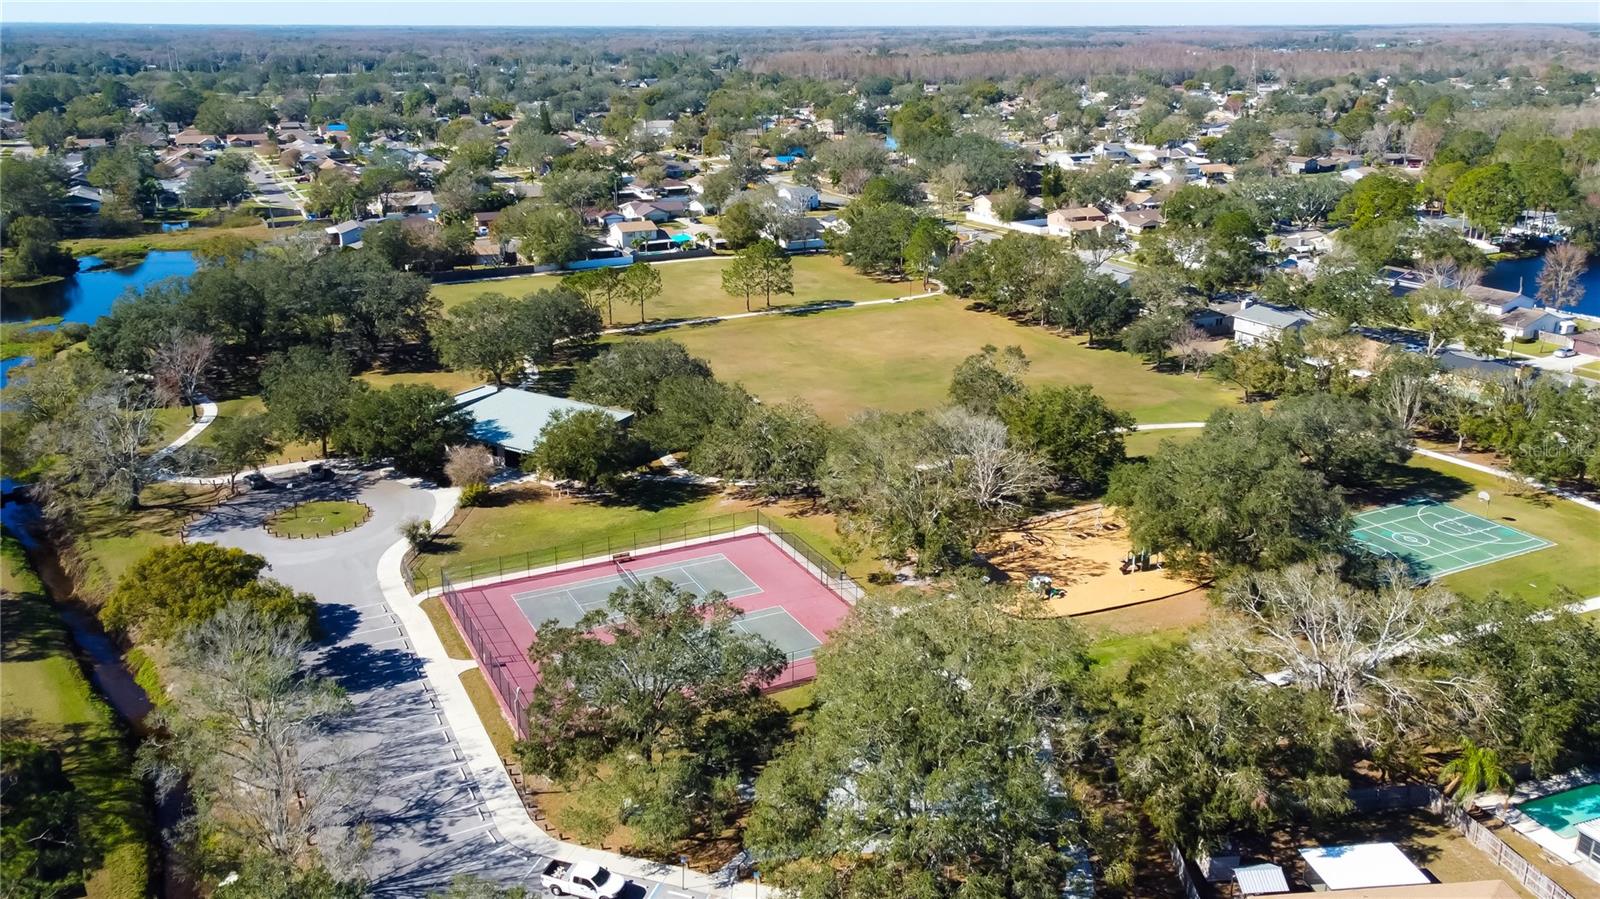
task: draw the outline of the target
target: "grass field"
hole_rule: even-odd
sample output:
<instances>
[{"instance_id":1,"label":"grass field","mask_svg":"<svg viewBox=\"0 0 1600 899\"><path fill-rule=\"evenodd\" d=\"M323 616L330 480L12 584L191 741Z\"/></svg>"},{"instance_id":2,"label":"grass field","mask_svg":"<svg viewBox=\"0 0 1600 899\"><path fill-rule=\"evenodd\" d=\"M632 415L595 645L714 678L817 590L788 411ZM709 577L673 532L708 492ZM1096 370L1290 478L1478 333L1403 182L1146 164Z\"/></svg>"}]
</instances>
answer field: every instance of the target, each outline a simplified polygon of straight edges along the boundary
<instances>
[{"instance_id":1,"label":"grass field","mask_svg":"<svg viewBox=\"0 0 1600 899\"><path fill-rule=\"evenodd\" d=\"M648 321L745 313L745 299L723 293L720 275L732 257L718 257L656 265L662 279L661 295L647 304L645 311ZM886 282L862 276L832 256L794 256L793 265L794 296L774 297L774 305L800 305L827 300L857 300L891 298L923 292L919 281ZM558 286L559 277L539 275L457 284L437 284L432 291L447 309L479 293L496 292L514 296ZM618 326L639 323L638 307L618 305L614 310ZM764 298L752 297L752 309L764 308Z\"/></svg>"},{"instance_id":2,"label":"grass field","mask_svg":"<svg viewBox=\"0 0 1600 899\"><path fill-rule=\"evenodd\" d=\"M1425 491L1459 509L1555 543L1553 547L1444 576L1439 583L1462 594L1476 596L1495 591L1521 594L1535 600L1548 600L1555 588L1565 588L1583 598L1600 594L1600 514L1563 499L1536 493L1512 494L1499 479L1457 465L1423 457L1414 457L1393 485L1384 485L1388 494L1371 505L1385 505ZM1487 491L1493 498L1486 509L1475 498L1478 491Z\"/></svg>"},{"instance_id":3,"label":"grass field","mask_svg":"<svg viewBox=\"0 0 1600 899\"><path fill-rule=\"evenodd\" d=\"M204 244L207 240L218 235L237 236L260 242L267 240L271 233L264 222L244 227L196 226L181 230L133 235L124 237L91 237L70 239L62 242L63 247L76 256L94 256L119 264L133 264L153 250L193 250Z\"/></svg>"},{"instance_id":4,"label":"grass field","mask_svg":"<svg viewBox=\"0 0 1600 899\"><path fill-rule=\"evenodd\" d=\"M1032 384L1087 384L1115 407L1131 412L1142 422L1201 421L1217 408L1237 402L1240 393L1209 378L1155 372L1136 357L1118 350L1087 348L1084 338L1064 336L994 314L969 310L957 299L929 299L900 304L802 315L752 319L671 330L662 336L684 343L693 354L708 359L719 379L739 382L766 401L803 396L826 419L838 423L865 409L904 411L938 406L946 401L949 380L958 362L987 345L1020 345L1032 363L1025 379Z\"/></svg>"},{"instance_id":5,"label":"grass field","mask_svg":"<svg viewBox=\"0 0 1600 899\"><path fill-rule=\"evenodd\" d=\"M265 524L266 530L275 536L291 538L311 538L331 535L351 529L366 521L371 515L371 509L361 503L335 500L319 500L297 504L272 515Z\"/></svg>"},{"instance_id":6,"label":"grass field","mask_svg":"<svg viewBox=\"0 0 1600 899\"><path fill-rule=\"evenodd\" d=\"M0 629L4 635L0 648L0 707L7 721L7 736L26 734L56 748L61 753L63 769L86 804L78 822L85 842L86 895L91 899L128 899L145 896L149 879L150 825L141 782L136 778L122 731L110 708L98 697L72 653L67 631L18 545L8 534L3 541L3 567L0 571Z\"/></svg>"},{"instance_id":7,"label":"grass field","mask_svg":"<svg viewBox=\"0 0 1600 899\"><path fill-rule=\"evenodd\" d=\"M420 586L436 583L441 568L482 564L500 557L539 552L579 543L621 541L640 531L677 528L689 523L757 508L750 502L699 488L649 483L619 497L603 499L560 498L529 484L496 489L490 505L467 510L457 519L455 527L436 539L437 549L420 555L414 567ZM765 514L782 519L790 530L818 550L840 562L839 539L832 516L820 513L811 514L802 504L786 503L760 507ZM846 568L859 579L877 567L874 560L859 558Z\"/></svg>"},{"instance_id":8,"label":"grass field","mask_svg":"<svg viewBox=\"0 0 1600 899\"><path fill-rule=\"evenodd\" d=\"M179 541L182 527L190 517L217 502L223 494L219 488L158 484L145 489L141 498L141 507L129 512L106 502L98 502L84 506L77 515L72 532L71 550L77 562L76 583L83 597L92 600L103 597L127 568L152 548Z\"/></svg>"}]
</instances>

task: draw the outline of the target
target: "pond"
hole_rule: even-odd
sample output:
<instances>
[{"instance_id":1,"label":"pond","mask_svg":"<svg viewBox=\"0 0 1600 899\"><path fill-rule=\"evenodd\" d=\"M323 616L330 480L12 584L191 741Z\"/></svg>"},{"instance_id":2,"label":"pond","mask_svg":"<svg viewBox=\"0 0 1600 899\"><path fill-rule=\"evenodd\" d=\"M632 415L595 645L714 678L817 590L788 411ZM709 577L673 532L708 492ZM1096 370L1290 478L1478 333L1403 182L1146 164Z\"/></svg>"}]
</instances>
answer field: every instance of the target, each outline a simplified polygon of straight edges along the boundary
<instances>
[{"instance_id":1,"label":"pond","mask_svg":"<svg viewBox=\"0 0 1600 899\"><path fill-rule=\"evenodd\" d=\"M79 272L62 281L39 286L7 289L0 310L0 321L23 321L52 316L61 316L63 321L92 323L109 312L113 303L129 288L140 290L151 283L170 277L187 277L196 271L199 264L191 251L153 251L138 265L125 268L90 270L101 263L98 258L89 256L79 259Z\"/></svg>"},{"instance_id":2,"label":"pond","mask_svg":"<svg viewBox=\"0 0 1600 899\"><path fill-rule=\"evenodd\" d=\"M1538 288L1538 277L1544 266L1543 255L1522 259L1507 260L1495 264L1485 273L1483 283L1487 286L1505 290L1518 290L1531 296L1536 295ZM1581 279L1584 293L1576 305L1567 310L1600 317L1600 258L1590 256L1589 267Z\"/></svg>"}]
</instances>

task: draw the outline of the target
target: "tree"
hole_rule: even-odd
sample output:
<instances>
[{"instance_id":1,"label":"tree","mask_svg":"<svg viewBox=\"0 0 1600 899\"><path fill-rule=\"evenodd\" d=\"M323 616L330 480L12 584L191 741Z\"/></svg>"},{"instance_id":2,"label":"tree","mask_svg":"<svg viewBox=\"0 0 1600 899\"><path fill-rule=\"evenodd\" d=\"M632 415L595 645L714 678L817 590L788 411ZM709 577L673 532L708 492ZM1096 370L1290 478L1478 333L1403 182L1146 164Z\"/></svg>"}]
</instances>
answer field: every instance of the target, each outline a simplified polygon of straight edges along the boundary
<instances>
[{"instance_id":1,"label":"tree","mask_svg":"<svg viewBox=\"0 0 1600 899\"><path fill-rule=\"evenodd\" d=\"M1414 354L1392 346L1383 352L1377 373L1375 402L1380 403L1405 435L1409 435L1417 429L1433 397L1431 379L1438 366L1432 357Z\"/></svg>"},{"instance_id":2,"label":"tree","mask_svg":"<svg viewBox=\"0 0 1600 899\"><path fill-rule=\"evenodd\" d=\"M954 370L949 390L949 398L952 403L979 414L996 415L1005 400L1022 395L1027 389L1021 379L1030 364L1020 346L1009 346L1002 350L986 344L980 351L965 358Z\"/></svg>"},{"instance_id":3,"label":"tree","mask_svg":"<svg viewBox=\"0 0 1600 899\"><path fill-rule=\"evenodd\" d=\"M937 414L867 412L835 435L825 460L821 485L828 504L841 515L841 531L889 560L915 560L918 571L928 573L968 564L975 546L994 528L1017 520L1028 500L1050 483L1046 464L1031 452L1014 445L1001 421L954 407Z\"/></svg>"},{"instance_id":4,"label":"tree","mask_svg":"<svg viewBox=\"0 0 1600 899\"><path fill-rule=\"evenodd\" d=\"M152 349L149 369L154 379L158 396L170 397L190 406L191 420L198 419L198 404L207 375L214 362L216 347L214 339L208 335L174 331L164 340Z\"/></svg>"},{"instance_id":5,"label":"tree","mask_svg":"<svg viewBox=\"0 0 1600 899\"><path fill-rule=\"evenodd\" d=\"M1161 839L1173 841L1188 853L1216 848L1242 830L1263 833L1283 820L1331 818L1350 809L1342 748L1343 729L1318 694L1266 687L1231 661L1230 655L1181 646L1162 650L1134 663L1119 694L1119 707L1137 723L1116 759L1120 784L1138 802Z\"/></svg>"},{"instance_id":6,"label":"tree","mask_svg":"<svg viewBox=\"0 0 1600 899\"><path fill-rule=\"evenodd\" d=\"M228 474L230 490L234 485L238 473L249 468L258 469L281 445L275 434L275 424L270 415L261 414L223 416L210 426L210 448L217 462Z\"/></svg>"},{"instance_id":7,"label":"tree","mask_svg":"<svg viewBox=\"0 0 1600 899\"><path fill-rule=\"evenodd\" d=\"M621 268L606 266L575 273L566 277L561 284L581 294L593 306L598 309L603 305L606 312L606 322L614 325L614 302L622 296Z\"/></svg>"},{"instance_id":8,"label":"tree","mask_svg":"<svg viewBox=\"0 0 1600 899\"><path fill-rule=\"evenodd\" d=\"M907 273L921 277L923 289L927 291L932 273L936 271L948 255L955 238L954 234L935 218L920 218L913 227L903 250L904 268Z\"/></svg>"},{"instance_id":9,"label":"tree","mask_svg":"<svg viewBox=\"0 0 1600 899\"><path fill-rule=\"evenodd\" d=\"M1133 427L1134 419L1130 414L1113 410L1085 385L1063 386L1050 385L1007 398L1000 403L1000 414L1014 439L1043 458L1059 481L1081 493L1094 493L1103 490L1113 469L1125 461L1124 433Z\"/></svg>"},{"instance_id":10,"label":"tree","mask_svg":"<svg viewBox=\"0 0 1600 899\"><path fill-rule=\"evenodd\" d=\"M1114 471L1108 498L1128 520L1132 540L1137 550L1164 553L1168 568L1199 579L1236 567L1270 567L1301 561L1342 546L1349 526L1347 508L1320 473L1302 466L1299 453L1255 410L1221 410L1212 416L1201 436L1188 444L1163 443L1145 466L1125 466Z\"/></svg>"},{"instance_id":11,"label":"tree","mask_svg":"<svg viewBox=\"0 0 1600 899\"><path fill-rule=\"evenodd\" d=\"M727 206L718 217L717 226L730 249L739 250L749 246L761 239L761 233L765 225L764 217L753 202L736 202Z\"/></svg>"},{"instance_id":12,"label":"tree","mask_svg":"<svg viewBox=\"0 0 1600 899\"><path fill-rule=\"evenodd\" d=\"M1054 296L1046 299L1046 314L1057 323L1087 335L1089 344L1093 345L1097 336L1110 336L1133 322L1139 311L1139 304L1126 289L1109 276L1092 272L1081 266L1068 264L1065 274L1058 283Z\"/></svg>"},{"instance_id":13,"label":"tree","mask_svg":"<svg viewBox=\"0 0 1600 899\"><path fill-rule=\"evenodd\" d=\"M1131 352L1141 355L1153 365L1159 367L1164 361L1168 351L1187 322L1179 317L1168 314L1153 314L1139 317L1124 329L1121 336L1124 347Z\"/></svg>"},{"instance_id":14,"label":"tree","mask_svg":"<svg viewBox=\"0 0 1600 899\"><path fill-rule=\"evenodd\" d=\"M1353 488L1379 480L1385 468L1402 464L1409 458L1408 436L1396 419L1381 407L1354 397L1316 392L1283 399L1267 421L1298 454L1302 465L1321 473L1332 483Z\"/></svg>"},{"instance_id":15,"label":"tree","mask_svg":"<svg viewBox=\"0 0 1600 899\"><path fill-rule=\"evenodd\" d=\"M1486 233L1496 233L1514 223L1523 210L1523 201L1509 166L1503 163L1494 163L1467 170L1458 178L1445 198L1447 211L1464 215L1471 224Z\"/></svg>"},{"instance_id":16,"label":"tree","mask_svg":"<svg viewBox=\"0 0 1600 899\"><path fill-rule=\"evenodd\" d=\"M601 792L611 800L596 810L605 830L625 820L654 845L669 845L700 829L719 830L735 803L726 788L764 762L775 735L773 704L759 691L784 668L786 657L768 642L737 627L739 613L719 591L699 596L658 577L613 591L604 608L592 610L574 624L543 621L529 655L542 673L527 709L528 735L516 747L525 768L566 784L610 779L621 789Z\"/></svg>"},{"instance_id":17,"label":"tree","mask_svg":"<svg viewBox=\"0 0 1600 899\"><path fill-rule=\"evenodd\" d=\"M1234 654L1253 673L1287 672L1290 688L1320 695L1363 750L1388 755L1404 743L1423 744L1441 732L1485 722L1495 701L1492 691L1470 674L1456 645L1439 638L1451 632L1459 599L1437 586L1415 588L1410 573L1397 563L1380 572L1375 590L1355 586L1339 577L1343 559L1329 555L1274 571L1251 571L1227 585L1220 596L1222 606L1239 616L1217 626L1206 648Z\"/></svg>"},{"instance_id":18,"label":"tree","mask_svg":"<svg viewBox=\"0 0 1600 899\"><path fill-rule=\"evenodd\" d=\"M68 895L83 888L84 847L78 819L87 802L62 769L62 754L43 742L16 735L14 723L8 720L8 735L0 740L0 845L4 850L0 870L0 878L7 895L49 897Z\"/></svg>"},{"instance_id":19,"label":"tree","mask_svg":"<svg viewBox=\"0 0 1600 899\"><path fill-rule=\"evenodd\" d=\"M872 204L857 202L846 207L842 214L848 230L831 232L828 238L830 252L840 256L851 266L864 274L883 276L899 276L904 270L907 244L919 218L915 211L907 207L891 203Z\"/></svg>"},{"instance_id":20,"label":"tree","mask_svg":"<svg viewBox=\"0 0 1600 899\"><path fill-rule=\"evenodd\" d=\"M452 486L465 488L475 486L485 486L498 467L495 458L486 447L476 444L451 446L447 450L444 471L446 478Z\"/></svg>"},{"instance_id":21,"label":"tree","mask_svg":"<svg viewBox=\"0 0 1600 899\"><path fill-rule=\"evenodd\" d=\"M541 263L563 265L582 257L587 243L581 221L576 212L558 205L539 205L530 200L524 200L503 211L494 223L493 230L504 239L520 239L521 252Z\"/></svg>"},{"instance_id":22,"label":"tree","mask_svg":"<svg viewBox=\"0 0 1600 899\"><path fill-rule=\"evenodd\" d=\"M721 285L724 292L734 296L743 295L747 312L751 310L751 297L760 290L758 279L759 262L748 255L748 251L742 251L721 270Z\"/></svg>"},{"instance_id":23,"label":"tree","mask_svg":"<svg viewBox=\"0 0 1600 899\"><path fill-rule=\"evenodd\" d=\"M1469 350L1487 354L1497 351L1503 336L1495 322L1476 302L1462 291L1444 287L1427 287L1413 291L1409 298L1412 327L1425 335L1427 355L1436 356L1452 342L1459 342Z\"/></svg>"},{"instance_id":24,"label":"tree","mask_svg":"<svg viewBox=\"0 0 1600 899\"><path fill-rule=\"evenodd\" d=\"M1067 619L1014 616L1014 594L970 580L944 585L935 593L868 599L857 606L850 626L837 631L826 652L819 655L816 710L796 739L760 774L746 840L763 865L763 875L790 895L811 899L840 896L892 896L937 899L976 896L1055 897L1070 879L1060 846L1083 844L1086 828L1069 789L1059 789L1060 761L1082 753L1088 721L1085 639Z\"/></svg>"},{"instance_id":25,"label":"tree","mask_svg":"<svg viewBox=\"0 0 1600 899\"><path fill-rule=\"evenodd\" d=\"M740 255L748 258L754 288L764 294L766 307L770 308L773 293L794 295L792 259L772 241L764 239L745 249Z\"/></svg>"},{"instance_id":26,"label":"tree","mask_svg":"<svg viewBox=\"0 0 1600 899\"><path fill-rule=\"evenodd\" d=\"M350 376L348 362L342 354L322 351L310 346L296 346L288 352L269 359L261 377L263 398L269 413L276 419L280 430L288 436L303 440L318 440L322 457L327 457L329 438L344 420L351 400L357 388Z\"/></svg>"},{"instance_id":27,"label":"tree","mask_svg":"<svg viewBox=\"0 0 1600 899\"><path fill-rule=\"evenodd\" d=\"M814 490L827 447L828 428L811 407L800 401L770 405L750 405L736 423L727 423L711 427L694 450L694 463L703 471L748 485L757 494L765 496L790 496Z\"/></svg>"},{"instance_id":28,"label":"tree","mask_svg":"<svg viewBox=\"0 0 1600 899\"><path fill-rule=\"evenodd\" d=\"M240 605L269 620L290 622L306 628L314 620L315 600L307 594L298 593L278 582L260 577L267 561L259 556L205 542L157 546L136 562L121 576L99 613L107 628L158 642L171 641L206 623L229 605Z\"/></svg>"},{"instance_id":29,"label":"tree","mask_svg":"<svg viewBox=\"0 0 1600 899\"><path fill-rule=\"evenodd\" d=\"M523 376L535 350L530 304L525 300L515 300L503 294L488 292L478 294L452 309L432 325L432 337L441 362L450 369L480 373L498 388Z\"/></svg>"},{"instance_id":30,"label":"tree","mask_svg":"<svg viewBox=\"0 0 1600 899\"><path fill-rule=\"evenodd\" d=\"M58 235L53 225L45 218L33 216L22 216L11 220L5 232L7 253L2 271L7 281L24 282L71 274L77 270L77 260L58 244Z\"/></svg>"},{"instance_id":31,"label":"tree","mask_svg":"<svg viewBox=\"0 0 1600 899\"><path fill-rule=\"evenodd\" d=\"M633 432L653 448L662 451L694 450L711 430L718 426L735 427L753 402L749 394L737 385L723 384L710 377L695 375L675 375L663 381L656 392L655 411L633 425Z\"/></svg>"},{"instance_id":32,"label":"tree","mask_svg":"<svg viewBox=\"0 0 1600 899\"><path fill-rule=\"evenodd\" d=\"M555 412L540 432L537 447L523 459L524 470L544 473L558 480L573 481L609 490L614 488L618 479L629 467L632 451L626 433L613 415L603 410L590 409L573 412L565 410Z\"/></svg>"},{"instance_id":33,"label":"tree","mask_svg":"<svg viewBox=\"0 0 1600 899\"><path fill-rule=\"evenodd\" d=\"M206 856L220 867L257 855L286 871L322 867L324 857L338 859L342 840L354 844L363 806L358 798L368 785L345 742L329 734L352 707L334 682L303 670L308 641L305 622L263 615L246 603L229 603L174 644L173 661L186 686L154 713L157 737L140 750L142 763L155 774L162 794L183 782L193 803L191 825Z\"/></svg>"},{"instance_id":34,"label":"tree","mask_svg":"<svg viewBox=\"0 0 1600 899\"><path fill-rule=\"evenodd\" d=\"M573 381L572 397L588 402L631 410L640 414L648 414L656 410L656 393L662 384L675 377L711 378L709 363L690 355L684 346L672 340L628 340L610 347L579 368Z\"/></svg>"},{"instance_id":35,"label":"tree","mask_svg":"<svg viewBox=\"0 0 1600 899\"><path fill-rule=\"evenodd\" d=\"M249 182L243 174L229 169L221 164L215 164L195 170L185 183L183 197L185 203L190 206L217 208L234 205L250 196L251 190Z\"/></svg>"},{"instance_id":36,"label":"tree","mask_svg":"<svg viewBox=\"0 0 1600 899\"><path fill-rule=\"evenodd\" d=\"M51 511L69 517L85 502L105 497L125 509L137 509L143 489L158 477L163 461L148 451L154 439L154 408L147 392L136 383L128 383L102 372L98 383L78 397L76 404L45 422L38 435L37 450L44 454L47 467L38 484Z\"/></svg>"},{"instance_id":37,"label":"tree","mask_svg":"<svg viewBox=\"0 0 1600 899\"><path fill-rule=\"evenodd\" d=\"M1457 747L1458 754L1440 769L1439 782L1445 793L1464 805L1479 794L1492 791L1510 794L1515 784L1515 778L1505 769L1496 750L1480 746L1470 738L1463 737Z\"/></svg>"},{"instance_id":38,"label":"tree","mask_svg":"<svg viewBox=\"0 0 1600 899\"><path fill-rule=\"evenodd\" d=\"M1573 243L1560 243L1545 252L1544 265L1538 277L1538 297L1544 305L1558 310L1576 304L1584 295L1582 279L1587 269L1587 252Z\"/></svg>"},{"instance_id":39,"label":"tree","mask_svg":"<svg viewBox=\"0 0 1600 899\"><path fill-rule=\"evenodd\" d=\"M645 321L645 306L648 301L660 294L662 283L660 272L650 264L637 262L623 269L620 280L620 294L625 301L639 307L641 324Z\"/></svg>"},{"instance_id":40,"label":"tree","mask_svg":"<svg viewBox=\"0 0 1600 899\"><path fill-rule=\"evenodd\" d=\"M446 447L464 442L467 438L471 420L468 414L458 409L454 398L443 390L423 384L400 384L386 389L373 389L362 386L349 398L345 417L333 432L333 441L341 450L369 462L387 458L402 473L421 476L441 473Z\"/></svg>"}]
</instances>

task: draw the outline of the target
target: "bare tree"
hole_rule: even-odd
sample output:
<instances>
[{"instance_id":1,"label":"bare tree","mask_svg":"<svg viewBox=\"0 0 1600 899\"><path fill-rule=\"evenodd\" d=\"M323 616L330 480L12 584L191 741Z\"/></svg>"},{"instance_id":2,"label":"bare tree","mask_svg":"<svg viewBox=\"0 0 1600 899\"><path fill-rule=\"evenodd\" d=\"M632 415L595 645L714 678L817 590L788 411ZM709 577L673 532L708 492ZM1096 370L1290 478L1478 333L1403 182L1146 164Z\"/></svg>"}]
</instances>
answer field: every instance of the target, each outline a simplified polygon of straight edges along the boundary
<instances>
[{"instance_id":1,"label":"bare tree","mask_svg":"<svg viewBox=\"0 0 1600 899\"><path fill-rule=\"evenodd\" d=\"M458 445L447 448L444 470L446 477L452 486L463 487L474 484L485 484L493 474L497 467L494 457L485 447L477 445Z\"/></svg>"},{"instance_id":2,"label":"bare tree","mask_svg":"<svg viewBox=\"0 0 1600 899\"><path fill-rule=\"evenodd\" d=\"M168 703L156 712L160 737L141 750L141 761L164 791L186 780L196 807L188 829L203 843L258 851L298 867L325 862L340 834L352 837L363 806L360 800L368 781L356 756L330 730L352 708L340 689L328 679L309 675L301 665L308 639L303 621L268 617L245 602L234 602L196 629L175 646L175 687Z\"/></svg>"},{"instance_id":3,"label":"bare tree","mask_svg":"<svg viewBox=\"0 0 1600 899\"><path fill-rule=\"evenodd\" d=\"M1003 421L959 407L952 407L940 413L937 419L938 432L950 455L958 489L978 508L994 518L1003 520L1020 510L1025 499L1048 486L1053 481L1044 461L1026 450L1013 445Z\"/></svg>"},{"instance_id":4,"label":"bare tree","mask_svg":"<svg viewBox=\"0 0 1600 899\"><path fill-rule=\"evenodd\" d=\"M1561 243L1548 250L1544 257L1544 266L1538 278L1538 298L1547 306L1557 310L1573 305L1584 296L1584 288L1580 280L1587 270L1587 254L1579 247L1571 243Z\"/></svg>"},{"instance_id":5,"label":"bare tree","mask_svg":"<svg viewBox=\"0 0 1600 899\"><path fill-rule=\"evenodd\" d=\"M137 508L142 490L156 479L162 465L162 455L149 453L149 444L154 438L154 410L147 392L132 384L107 384L84 398L74 409L49 422L39 433L40 445L35 448L54 455L54 463L40 481L45 493L47 511L69 516L84 500L111 495L125 508Z\"/></svg>"},{"instance_id":6,"label":"bare tree","mask_svg":"<svg viewBox=\"0 0 1600 899\"><path fill-rule=\"evenodd\" d=\"M1458 598L1437 587L1414 588L1404 566L1391 567L1378 590L1362 590L1340 579L1340 560L1332 557L1275 571L1246 574L1222 591L1224 603L1242 618L1216 627L1208 639L1214 651L1234 653L1252 672L1326 695L1334 711L1344 718L1356 739L1369 748L1396 737L1425 732L1442 722L1486 721L1494 703L1491 686L1474 675L1459 674L1470 666L1448 664L1448 657L1454 650L1447 633ZM1435 664L1412 664L1409 656L1428 653Z\"/></svg>"},{"instance_id":7,"label":"bare tree","mask_svg":"<svg viewBox=\"0 0 1600 899\"><path fill-rule=\"evenodd\" d=\"M198 418L197 405L206 376L213 363L216 347L212 336L174 330L159 344L151 350L150 368L160 397L182 402L190 406L191 420Z\"/></svg>"},{"instance_id":8,"label":"bare tree","mask_svg":"<svg viewBox=\"0 0 1600 899\"><path fill-rule=\"evenodd\" d=\"M1213 354L1209 344L1210 338L1205 332L1191 322L1187 322L1176 330L1169 349L1180 362L1180 372L1185 374L1191 366L1199 373Z\"/></svg>"}]
</instances>

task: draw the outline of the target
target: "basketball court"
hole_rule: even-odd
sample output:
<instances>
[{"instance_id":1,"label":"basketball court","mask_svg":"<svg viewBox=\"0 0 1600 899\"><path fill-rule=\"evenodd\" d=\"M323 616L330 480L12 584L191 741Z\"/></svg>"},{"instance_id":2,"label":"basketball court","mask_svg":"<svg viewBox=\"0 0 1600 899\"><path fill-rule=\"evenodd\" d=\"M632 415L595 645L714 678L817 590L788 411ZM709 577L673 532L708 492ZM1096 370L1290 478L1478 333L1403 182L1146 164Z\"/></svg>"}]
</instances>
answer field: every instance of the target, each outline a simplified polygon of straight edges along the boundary
<instances>
[{"instance_id":1,"label":"basketball court","mask_svg":"<svg viewBox=\"0 0 1600 899\"><path fill-rule=\"evenodd\" d=\"M1552 542L1455 507L1430 500L1413 501L1368 511L1355 516L1352 538L1370 553L1404 562L1419 582L1426 581L1553 546Z\"/></svg>"}]
</instances>

